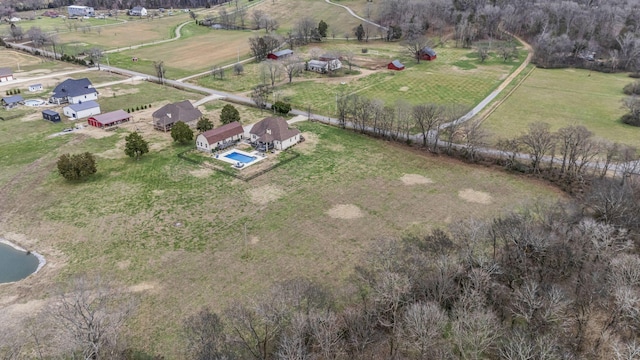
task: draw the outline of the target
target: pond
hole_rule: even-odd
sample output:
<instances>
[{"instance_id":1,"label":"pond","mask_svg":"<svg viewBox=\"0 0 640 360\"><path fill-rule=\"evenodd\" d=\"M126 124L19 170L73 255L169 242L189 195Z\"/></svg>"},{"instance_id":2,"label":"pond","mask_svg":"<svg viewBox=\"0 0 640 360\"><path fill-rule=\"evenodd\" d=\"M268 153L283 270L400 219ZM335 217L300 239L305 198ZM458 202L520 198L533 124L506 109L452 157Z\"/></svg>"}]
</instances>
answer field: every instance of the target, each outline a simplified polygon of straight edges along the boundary
<instances>
[{"instance_id":1,"label":"pond","mask_svg":"<svg viewBox=\"0 0 640 360\"><path fill-rule=\"evenodd\" d=\"M5 283L14 282L25 278L31 274L36 272L41 267L40 264L44 265L44 259L36 254L32 253L28 253L0 241L0 283Z\"/></svg>"}]
</instances>

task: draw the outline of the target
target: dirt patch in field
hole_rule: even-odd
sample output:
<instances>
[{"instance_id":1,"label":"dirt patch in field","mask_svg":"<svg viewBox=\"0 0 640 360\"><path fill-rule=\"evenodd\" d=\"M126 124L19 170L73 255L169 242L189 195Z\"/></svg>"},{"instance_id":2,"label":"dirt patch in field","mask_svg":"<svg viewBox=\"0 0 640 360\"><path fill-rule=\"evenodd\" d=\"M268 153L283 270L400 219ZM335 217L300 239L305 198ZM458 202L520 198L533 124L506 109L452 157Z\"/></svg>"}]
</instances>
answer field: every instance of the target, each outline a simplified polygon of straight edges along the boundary
<instances>
[{"instance_id":1,"label":"dirt patch in field","mask_svg":"<svg viewBox=\"0 0 640 360\"><path fill-rule=\"evenodd\" d=\"M276 200L285 194L283 190L273 185L268 184L257 188L250 189L248 192L252 202L261 205L265 205L272 201Z\"/></svg>"},{"instance_id":2,"label":"dirt patch in field","mask_svg":"<svg viewBox=\"0 0 640 360\"><path fill-rule=\"evenodd\" d=\"M100 88L100 96L104 98L109 97L113 97L114 93L117 96L129 95L138 93L141 90L138 88L125 88L114 90L109 86L108 87ZM132 85L136 85L140 83L140 81L135 81L133 82L128 82L125 84Z\"/></svg>"},{"instance_id":3,"label":"dirt patch in field","mask_svg":"<svg viewBox=\"0 0 640 360\"><path fill-rule=\"evenodd\" d=\"M253 244L257 244L260 240L257 236L251 236L250 239L250 243Z\"/></svg>"},{"instance_id":4,"label":"dirt patch in field","mask_svg":"<svg viewBox=\"0 0 640 360\"><path fill-rule=\"evenodd\" d=\"M143 282L138 284L130 286L129 287L129 291L134 292L152 291L157 290L157 284L149 282Z\"/></svg>"},{"instance_id":5,"label":"dirt patch in field","mask_svg":"<svg viewBox=\"0 0 640 360\"><path fill-rule=\"evenodd\" d=\"M493 200L492 196L489 194L484 192L478 191L471 189L466 189L458 191L458 196L462 199L469 202L483 204L491 204Z\"/></svg>"},{"instance_id":6,"label":"dirt patch in field","mask_svg":"<svg viewBox=\"0 0 640 360\"><path fill-rule=\"evenodd\" d=\"M421 175L417 174L404 174L400 179L403 183L405 185L411 185L430 184L434 182L430 179Z\"/></svg>"},{"instance_id":7,"label":"dirt patch in field","mask_svg":"<svg viewBox=\"0 0 640 360\"><path fill-rule=\"evenodd\" d=\"M404 86L398 89L400 90L398 91L405 92L409 91L409 87L408 86Z\"/></svg>"},{"instance_id":8,"label":"dirt patch in field","mask_svg":"<svg viewBox=\"0 0 640 360\"><path fill-rule=\"evenodd\" d=\"M39 120L42 119L42 114L39 112L35 112L37 113L28 114L24 116L20 119L22 122L26 122Z\"/></svg>"},{"instance_id":9,"label":"dirt patch in field","mask_svg":"<svg viewBox=\"0 0 640 360\"><path fill-rule=\"evenodd\" d=\"M327 211L327 216L328 214L331 218L342 219L354 219L363 217L364 213L360 209L360 208L355 205L351 204L338 204L333 207Z\"/></svg>"},{"instance_id":10,"label":"dirt patch in field","mask_svg":"<svg viewBox=\"0 0 640 360\"><path fill-rule=\"evenodd\" d=\"M84 122L83 128L75 130L75 133L85 134L86 135L98 139L114 135L116 133L112 131L106 131L102 129L96 127L90 126ZM103 154L109 152L107 151L96 155L101 156ZM124 140L122 140L122 150L124 147ZM109 158L113 158L115 157L104 156L102 157Z\"/></svg>"},{"instance_id":11,"label":"dirt patch in field","mask_svg":"<svg viewBox=\"0 0 640 360\"><path fill-rule=\"evenodd\" d=\"M307 132L303 132L302 135L305 139L305 141L297 145L296 145L295 149L300 152L304 154L308 154L313 152L315 149L318 143L319 139L317 135L313 133Z\"/></svg>"},{"instance_id":12,"label":"dirt patch in field","mask_svg":"<svg viewBox=\"0 0 640 360\"><path fill-rule=\"evenodd\" d=\"M211 169L202 167L202 168L197 169L189 171L189 173L193 176L197 178L205 178L209 176L213 173L213 170Z\"/></svg>"}]
</instances>

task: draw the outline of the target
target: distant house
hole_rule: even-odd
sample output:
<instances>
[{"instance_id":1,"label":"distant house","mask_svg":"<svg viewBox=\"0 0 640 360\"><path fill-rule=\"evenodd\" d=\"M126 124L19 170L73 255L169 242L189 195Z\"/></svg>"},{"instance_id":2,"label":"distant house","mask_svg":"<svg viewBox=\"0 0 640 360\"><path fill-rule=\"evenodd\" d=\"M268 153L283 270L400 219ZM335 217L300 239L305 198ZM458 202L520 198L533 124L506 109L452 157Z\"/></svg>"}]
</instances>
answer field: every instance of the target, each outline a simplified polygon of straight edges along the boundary
<instances>
[{"instance_id":1,"label":"distant house","mask_svg":"<svg viewBox=\"0 0 640 360\"><path fill-rule=\"evenodd\" d=\"M195 109L189 100L185 100L181 102L169 104L164 106L152 114L154 126L155 129L162 131L170 131L172 126L177 122L180 121L187 123L192 122L200 118L202 114L196 107Z\"/></svg>"},{"instance_id":2,"label":"distant house","mask_svg":"<svg viewBox=\"0 0 640 360\"><path fill-rule=\"evenodd\" d=\"M84 6L72 5L68 7L68 13L69 17L85 17L83 16L93 17L95 13L93 7Z\"/></svg>"},{"instance_id":3,"label":"distant house","mask_svg":"<svg viewBox=\"0 0 640 360\"><path fill-rule=\"evenodd\" d=\"M270 53L267 56L268 59L277 60L284 58L293 54L293 51L289 49L284 49L286 50L282 50Z\"/></svg>"},{"instance_id":4,"label":"distant house","mask_svg":"<svg viewBox=\"0 0 640 360\"><path fill-rule=\"evenodd\" d=\"M23 97L20 95L12 95L14 96L4 97L0 100L2 105L5 109L10 109L15 107L17 106L24 101Z\"/></svg>"},{"instance_id":5,"label":"distant house","mask_svg":"<svg viewBox=\"0 0 640 360\"><path fill-rule=\"evenodd\" d=\"M264 149L266 150L274 148L278 150L284 150L296 144L300 141L300 131L296 129L290 129L285 119L280 117L268 117L253 125L250 131L250 141L256 145L258 149Z\"/></svg>"},{"instance_id":6,"label":"distant house","mask_svg":"<svg viewBox=\"0 0 640 360\"><path fill-rule=\"evenodd\" d=\"M12 23L18 22L22 20L21 19L20 17L13 16L15 17L12 17L8 20Z\"/></svg>"},{"instance_id":7,"label":"distant house","mask_svg":"<svg viewBox=\"0 0 640 360\"><path fill-rule=\"evenodd\" d=\"M63 108L64 115L72 119L79 119L88 117L94 115L100 114L101 110L99 104L94 101L87 101L85 102L76 104L72 104Z\"/></svg>"},{"instance_id":8,"label":"distant house","mask_svg":"<svg viewBox=\"0 0 640 360\"><path fill-rule=\"evenodd\" d=\"M199 134L196 138L196 146L198 150L210 152L219 148L225 148L232 144L233 144L242 139L244 134L244 130L241 124L237 121L222 126L218 128L209 130Z\"/></svg>"},{"instance_id":9,"label":"distant house","mask_svg":"<svg viewBox=\"0 0 640 360\"><path fill-rule=\"evenodd\" d=\"M388 64L387 67L388 69L395 70L404 70L405 68L405 66L398 60L394 60Z\"/></svg>"},{"instance_id":10,"label":"distant house","mask_svg":"<svg viewBox=\"0 0 640 360\"><path fill-rule=\"evenodd\" d=\"M0 68L0 82L5 82L14 80L13 72L11 68L5 68Z\"/></svg>"},{"instance_id":11,"label":"distant house","mask_svg":"<svg viewBox=\"0 0 640 360\"><path fill-rule=\"evenodd\" d=\"M44 120L47 120L55 123L56 122L60 122L61 120L60 114L52 110L47 109L47 110L42 111L42 115Z\"/></svg>"},{"instance_id":12,"label":"distant house","mask_svg":"<svg viewBox=\"0 0 640 360\"><path fill-rule=\"evenodd\" d=\"M30 92L34 92L43 90L43 88L42 84L31 84L33 85L29 85L28 89Z\"/></svg>"},{"instance_id":13,"label":"distant house","mask_svg":"<svg viewBox=\"0 0 640 360\"><path fill-rule=\"evenodd\" d=\"M91 116L88 120L88 124L92 126L105 129L114 126L130 121L132 117L130 114L123 110L118 110L107 113L98 115Z\"/></svg>"},{"instance_id":14,"label":"distant house","mask_svg":"<svg viewBox=\"0 0 640 360\"><path fill-rule=\"evenodd\" d=\"M49 100L49 102L58 104L58 105L66 103L76 104L87 101L93 100L97 100L98 96L97 90L92 87L92 83L87 78L77 79L79 80L68 79L59 84L53 91L53 95Z\"/></svg>"},{"instance_id":15,"label":"distant house","mask_svg":"<svg viewBox=\"0 0 640 360\"><path fill-rule=\"evenodd\" d=\"M328 61L314 60L310 60L307 64L307 71L313 71L321 73L325 73L339 69L343 66L339 59L334 59Z\"/></svg>"},{"instance_id":16,"label":"distant house","mask_svg":"<svg viewBox=\"0 0 640 360\"><path fill-rule=\"evenodd\" d=\"M132 16L147 16L147 9L141 6L136 6L129 10L129 15Z\"/></svg>"},{"instance_id":17,"label":"distant house","mask_svg":"<svg viewBox=\"0 0 640 360\"><path fill-rule=\"evenodd\" d=\"M428 61L435 60L437 57L436 51L427 46L420 50L420 54L419 55L421 60L426 60Z\"/></svg>"}]
</instances>

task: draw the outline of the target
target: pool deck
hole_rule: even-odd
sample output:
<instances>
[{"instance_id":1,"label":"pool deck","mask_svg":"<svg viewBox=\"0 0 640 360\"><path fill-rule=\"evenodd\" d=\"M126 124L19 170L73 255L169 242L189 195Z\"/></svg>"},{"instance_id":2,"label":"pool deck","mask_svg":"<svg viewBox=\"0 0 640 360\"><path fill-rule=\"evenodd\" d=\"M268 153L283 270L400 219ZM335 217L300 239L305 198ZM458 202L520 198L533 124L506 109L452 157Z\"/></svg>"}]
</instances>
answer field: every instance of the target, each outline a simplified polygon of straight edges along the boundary
<instances>
[{"instance_id":1,"label":"pool deck","mask_svg":"<svg viewBox=\"0 0 640 360\"><path fill-rule=\"evenodd\" d=\"M227 150L222 153L213 155L213 158L230 164L230 166L236 169L243 169L261 161L262 160L266 159L266 156L262 156L258 151L254 151L248 152L240 150L234 148L230 148L232 149ZM255 160L248 163L242 163L245 164L241 167L236 166L239 162L235 160L225 157L233 152L243 155L256 158Z\"/></svg>"}]
</instances>

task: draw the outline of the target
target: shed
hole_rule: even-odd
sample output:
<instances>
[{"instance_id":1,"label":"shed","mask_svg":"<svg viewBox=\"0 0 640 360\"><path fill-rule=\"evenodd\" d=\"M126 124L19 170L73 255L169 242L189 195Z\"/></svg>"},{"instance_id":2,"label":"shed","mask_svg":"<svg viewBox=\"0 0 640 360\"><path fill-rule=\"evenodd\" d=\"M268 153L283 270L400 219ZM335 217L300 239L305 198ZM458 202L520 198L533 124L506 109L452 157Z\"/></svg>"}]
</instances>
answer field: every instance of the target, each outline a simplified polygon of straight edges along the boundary
<instances>
[{"instance_id":1,"label":"shed","mask_svg":"<svg viewBox=\"0 0 640 360\"><path fill-rule=\"evenodd\" d=\"M88 101L78 104L72 104L63 108L64 115L70 118L75 119L79 119L88 117L94 115L100 114L101 110L99 104L94 101Z\"/></svg>"},{"instance_id":2,"label":"shed","mask_svg":"<svg viewBox=\"0 0 640 360\"><path fill-rule=\"evenodd\" d=\"M29 85L28 89L30 92L34 92L43 90L43 88L42 84L31 84L33 85Z\"/></svg>"},{"instance_id":3,"label":"shed","mask_svg":"<svg viewBox=\"0 0 640 360\"><path fill-rule=\"evenodd\" d=\"M122 109L103 114L91 116L88 120L88 124L95 127L102 128L107 128L130 121L132 116Z\"/></svg>"},{"instance_id":4,"label":"shed","mask_svg":"<svg viewBox=\"0 0 640 360\"><path fill-rule=\"evenodd\" d=\"M23 97L20 95L12 95L14 96L4 97L1 100L2 106L7 109L9 109L13 108L17 106L24 101Z\"/></svg>"},{"instance_id":5,"label":"shed","mask_svg":"<svg viewBox=\"0 0 640 360\"><path fill-rule=\"evenodd\" d=\"M225 148L235 143L243 138L244 134L244 130L241 124L237 121L222 126L216 129L212 129L199 134L196 138L196 146L198 150L209 152L218 148Z\"/></svg>"},{"instance_id":6,"label":"shed","mask_svg":"<svg viewBox=\"0 0 640 360\"><path fill-rule=\"evenodd\" d=\"M429 61L434 60L438 57L437 56L436 51L431 48L427 46L424 47L424 48L420 50L420 59Z\"/></svg>"},{"instance_id":7,"label":"shed","mask_svg":"<svg viewBox=\"0 0 640 360\"><path fill-rule=\"evenodd\" d=\"M55 123L56 122L60 122L61 120L60 114L59 113L52 110L47 109L47 110L42 111L42 115L44 120L47 120Z\"/></svg>"},{"instance_id":8,"label":"shed","mask_svg":"<svg viewBox=\"0 0 640 360\"><path fill-rule=\"evenodd\" d=\"M0 82L5 82L14 80L13 73L13 72L11 68L3 67L4 68L0 68Z\"/></svg>"},{"instance_id":9,"label":"shed","mask_svg":"<svg viewBox=\"0 0 640 360\"><path fill-rule=\"evenodd\" d=\"M267 56L268 59L278 60L279 59L289 56L293 54L293 51L289 49L284 49L286 50L282 50L270 53Z\"/></svg>"},{"instance_id":10,"label":"shed","mask_svg":"<svg viewBox=\"0 0 640 360\"><path fill-rule=\"evenodd\" d=\"M404 70L405 68L405 66L398 60L394 60L388 64L387 67L388 69L395 70Z\"/></svg>"}]
</instances>

